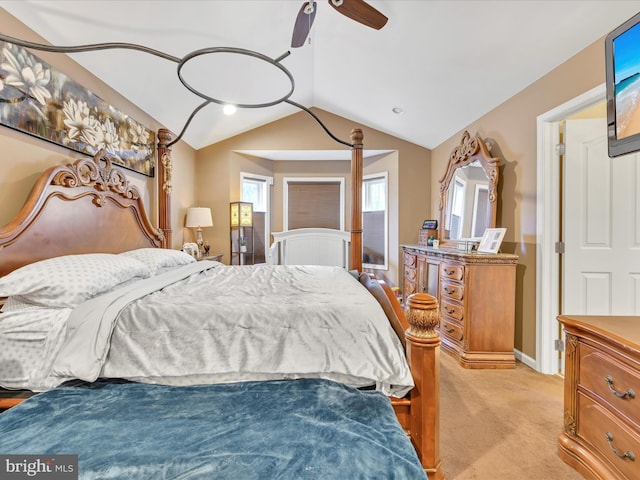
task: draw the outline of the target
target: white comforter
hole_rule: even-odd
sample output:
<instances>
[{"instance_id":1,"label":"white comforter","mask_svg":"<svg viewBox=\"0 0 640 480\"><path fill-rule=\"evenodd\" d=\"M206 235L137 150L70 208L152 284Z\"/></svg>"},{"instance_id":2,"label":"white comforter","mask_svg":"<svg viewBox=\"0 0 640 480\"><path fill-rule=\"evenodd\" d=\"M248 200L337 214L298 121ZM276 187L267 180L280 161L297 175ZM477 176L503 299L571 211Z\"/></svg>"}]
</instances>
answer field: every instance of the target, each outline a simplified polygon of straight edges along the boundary
<instances>
[{"instance_id":1,"label":"white comforter","mask_svg":"<svg viewBox=\"0 0 640 480\"><path fill-rule=\"evenodd\" d=\"M214 262L198 262L139 282L124 289L106 294L77 306L66 322L66 334L56 336L63 344L49 345L47 351L56 353L50 365L44 365L32 389L51 388L70 378L92 381L99 377L123 378L144 382L177 385L286 378L317 377L330 379L358 387L375 384L376 388L389 395L402 396L414 386L402 347L379 304L358 281L342 268L332 267L262 265L241 267L226 267Z\"/></svg>"}]
</instances>

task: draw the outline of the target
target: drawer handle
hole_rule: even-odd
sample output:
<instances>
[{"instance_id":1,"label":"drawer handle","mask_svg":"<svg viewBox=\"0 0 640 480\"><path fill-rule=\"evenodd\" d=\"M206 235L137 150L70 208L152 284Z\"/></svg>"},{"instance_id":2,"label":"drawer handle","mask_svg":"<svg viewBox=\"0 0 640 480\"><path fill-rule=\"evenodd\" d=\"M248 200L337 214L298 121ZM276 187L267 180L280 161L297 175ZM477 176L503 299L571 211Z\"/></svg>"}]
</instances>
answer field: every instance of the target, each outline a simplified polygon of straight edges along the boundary
<instances>
[{"instance_id":1,"label":"drawer handle","mask_svg":"<svg viewBox=\"0 0 640 480\"><path fill-rule=\"evenodd\" d=\"M448 333L452 333L456 330L453 328L449 327L445 325L445 331Z\"/></svg>"},{"instance_id":2,"label":"drawer handle","mask_svg":"<svg viewBox=\"0 0 640 480\"><path fill-rule=\"evenodd\" d=\"M455 312L455 309L453 308L444 307L444 309L447 314L451 314Z\"/></svg>"},{"instance_id":3,"label":"drawer handle","mask_svg":"<svg viewBox=\"0 0 640 480\"><path fill-rule=\"evenodd\" d=\"M613 386L613 379L611 375L607 375L605 379L611 392L615 394L616 396L620 398L625 399L628 397L632 399L636 398L635 397L635 392L630 388L626 391L622 393L618 392Z\"/></svg>"},{"instance_id":4,"label":"drawer handle","mask_svg":"<svg viewBox=\"0 0 640 480\"><path fill-rule=\"evenodd\" d=\"M454 269L450 270L448 270L445 268L444 270L445 274L451 276L449 275L453 275L455 272L455 270Z\"/></svg>"},{"instance_id":5,"label":"drawer handle","mask_svg":"<svg viewBox=\"0 0 640 480\"><path fill-rule=\"evenodd\" d=\"M446 293L451 295L451 294L455 293L455 289L450 288L446 288L445 286L444 290Z\"/></svg>"},{"instance_id":6,"label":"drawer handle","mask_svg":"<svg viewBox=\"0 0 640 480\"><path fill-rule=\"evenodd\" d=\"M606 432L605 435L606 438L610 448L619 458L623 459L627 459L627 458L632 461L635 461L635 456L633 452L632 451L628 451L624 453L620 452L613 444L613 436L610 432Z\"/></svg>"}]
</instances>

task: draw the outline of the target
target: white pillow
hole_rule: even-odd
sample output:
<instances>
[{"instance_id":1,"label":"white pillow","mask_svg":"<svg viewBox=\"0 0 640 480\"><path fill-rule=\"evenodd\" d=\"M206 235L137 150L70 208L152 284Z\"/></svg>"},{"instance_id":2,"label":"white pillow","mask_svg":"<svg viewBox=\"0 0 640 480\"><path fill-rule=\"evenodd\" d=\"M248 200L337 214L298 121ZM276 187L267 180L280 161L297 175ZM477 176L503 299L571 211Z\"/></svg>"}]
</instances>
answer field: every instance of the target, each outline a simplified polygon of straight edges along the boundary
<instances>
[{"instance_id":1,"label":"white pillow","mask_svg":"<svg viewBox=\"0 0 640 480\"><path fill-rule=\"evenodd\" d=\"M169 249L157 248L143 248L121 253L120 255L133 258L145 264L150 270L152 275L156 275L159 271L168 267L173 267L188 264L196 261L192 256L182 251Z\"/></svg>"},{"instance_id":2,"label":"white pillow","mask_svg":"<svg viewBox=\"0 0 640 480\"><path fill-rule=\"evenodd\" d=\"M16 300L37 305L56 308L73 307L134 278L148 278L152 273L144 263L132 258L111 254L81 254L51 258L21 267L0 279L0 297L19 296Z\"/></svg>"},{"instance_id":3,"label":"white pillow","mask_svg":"<svg viewBox=\"0 0 640 480\"><path fill-rule=\"evenodd\" d=\"M36 309L43 308L40 306L36 305L22 301L19 296L14 296L6 299L0 311L0 312L4 313L15 312L19 312Z\"/></svg>"}]
</instances>

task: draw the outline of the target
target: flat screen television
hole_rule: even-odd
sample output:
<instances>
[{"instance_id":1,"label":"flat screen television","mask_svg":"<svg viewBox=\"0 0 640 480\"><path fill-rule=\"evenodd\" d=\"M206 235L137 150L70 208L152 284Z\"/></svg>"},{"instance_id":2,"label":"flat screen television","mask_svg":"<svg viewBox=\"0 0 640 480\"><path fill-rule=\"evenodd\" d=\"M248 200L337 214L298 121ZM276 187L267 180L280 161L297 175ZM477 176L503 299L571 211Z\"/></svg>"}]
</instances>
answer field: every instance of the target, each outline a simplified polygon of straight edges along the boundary
<instances>
[{"instance_id":1,"label":"flat screen television","mask_svg":"<svg viewBox=\"0 0 640 480\"><path fill-rule=\"evenodd\" d=\"M607 35L605 41L607 115L608 153L611 158L633 152L640 151L640 12Z\"/></svg>"}]
</instances>

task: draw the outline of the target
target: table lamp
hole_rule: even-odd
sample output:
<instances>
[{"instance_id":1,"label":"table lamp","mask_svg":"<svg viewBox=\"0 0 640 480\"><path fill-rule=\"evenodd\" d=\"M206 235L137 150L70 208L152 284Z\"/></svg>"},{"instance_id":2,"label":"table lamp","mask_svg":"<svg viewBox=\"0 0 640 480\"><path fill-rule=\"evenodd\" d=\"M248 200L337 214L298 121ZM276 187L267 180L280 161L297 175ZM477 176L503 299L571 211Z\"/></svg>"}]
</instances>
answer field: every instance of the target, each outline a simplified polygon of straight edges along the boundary
<instances>
[{"instance_id":1,"label":"table lamp","mask_svg":"<svg viewBox=\"0 0 640 480\"><path fill-rule=\"evenodd\" d=\"M203 239L202 234L202 227L209 227L213 226L212 217L210 208L197 207L193 207L187 209L186 227L192 228L196 228L197 236L198 254L199 258L202 254Z\"/></svg>"}]
</instances>

